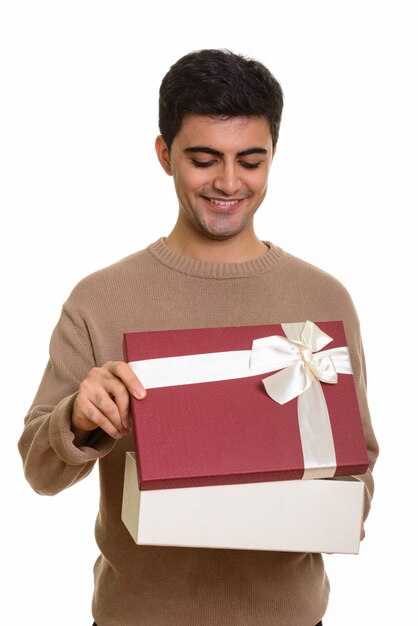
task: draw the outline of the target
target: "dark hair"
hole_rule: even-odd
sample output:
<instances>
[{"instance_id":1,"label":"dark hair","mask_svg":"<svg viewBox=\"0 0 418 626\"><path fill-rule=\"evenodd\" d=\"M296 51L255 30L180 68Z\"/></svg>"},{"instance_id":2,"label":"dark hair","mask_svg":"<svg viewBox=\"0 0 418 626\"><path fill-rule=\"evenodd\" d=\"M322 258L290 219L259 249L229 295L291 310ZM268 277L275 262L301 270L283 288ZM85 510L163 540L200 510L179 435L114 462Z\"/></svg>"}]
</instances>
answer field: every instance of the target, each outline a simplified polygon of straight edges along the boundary
<instances>
[{"instance_id":1,"label":"dark hair","mask_svg":"<svg viewBox=\"0 0 418 626\"><path fill-rule=\"evenodd\" d=\"M277 143L283 104L283 93L279 83L271 73L262 63L227 50L213 49L206 49L192 52L179 59L170 69L161 82L159 96L159 126L161 134L170 150L175 136L180 131L184 117L191 113L216 117L259 116L268 119L274 147Z\"/></svg>"}]
</instances>

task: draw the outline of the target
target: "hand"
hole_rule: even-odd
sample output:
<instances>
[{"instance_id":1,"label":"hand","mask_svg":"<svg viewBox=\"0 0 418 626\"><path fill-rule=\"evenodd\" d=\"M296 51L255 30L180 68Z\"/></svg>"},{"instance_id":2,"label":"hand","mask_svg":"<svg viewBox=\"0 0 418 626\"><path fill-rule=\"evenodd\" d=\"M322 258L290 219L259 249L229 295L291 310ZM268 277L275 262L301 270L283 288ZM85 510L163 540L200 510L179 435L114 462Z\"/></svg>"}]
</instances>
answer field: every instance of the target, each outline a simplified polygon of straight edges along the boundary
<instances>
[{"instance_id":1,"label":"hand","mask_svg":"<svg viewBox=\"0 0 418 626\"><path fill-rule=\"evenodd\" d=\"M362 523L360 538L360 542L361 541L365 538L365 534L364 523Z\"/></svg>"},{"instance_id":2,"label":"hand","mask_svg":"<svg viewBox=\"0 0 418 626\"><path fill-rule=\"evenodd\" d=\"M92 369L81 383L78 394L75 400L72 416L72 431L79 437L83 437L88 432L100 427L113 438L119 439L128 433L131 427L129 415L129 395L131 394L138 399L143 399L146 395L146 391L141 383L128 364L120 361L106 363L101 367L96 367Z\"/></svg>"}]
</instances>

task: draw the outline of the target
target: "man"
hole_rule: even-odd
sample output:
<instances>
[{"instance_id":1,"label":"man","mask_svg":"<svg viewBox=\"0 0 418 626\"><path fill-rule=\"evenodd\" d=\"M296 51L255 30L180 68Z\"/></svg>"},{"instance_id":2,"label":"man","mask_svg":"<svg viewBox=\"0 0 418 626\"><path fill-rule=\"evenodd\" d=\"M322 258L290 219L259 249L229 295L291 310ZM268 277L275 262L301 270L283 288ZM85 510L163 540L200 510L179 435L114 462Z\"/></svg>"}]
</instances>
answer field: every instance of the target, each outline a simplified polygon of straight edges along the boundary
<instances>
[{"instance_id":1,"label":"man","mask_svg":"<svg viewBox=\"0 0 418 626\"><path fill-rule=\"evenodd\" d=\"M201 626L315 626L325 613L329 590L321 555L252 551L196 549L136 546L120 519L125 453L133 448L129 410L129 394L146 402L146 391L123 359L122 333L134 331L281 323L286 321L343 319L350 351L372 469L378 453L366 401L364 364L358 321L350 296L337 280L268 242L259 241L254 231L253 217L265 197L269 173L277 143L283 100L280 85L262 64L225 51L205 50L181 58L163 79L160 91L160 134L156 141L156 153L165 172L172 177L179 203L178 219L171 233L143 250L80 281L65 304L51 340L50 361L27 419L20 444L26 475L35 491L53 495L86 476L100 459L101 499L95 534L101 553L95 566L94 618L99 626ZM365 516L369 510L373 487L370 470L363 477L367 492Z\"/></svg>"}]
</instances>

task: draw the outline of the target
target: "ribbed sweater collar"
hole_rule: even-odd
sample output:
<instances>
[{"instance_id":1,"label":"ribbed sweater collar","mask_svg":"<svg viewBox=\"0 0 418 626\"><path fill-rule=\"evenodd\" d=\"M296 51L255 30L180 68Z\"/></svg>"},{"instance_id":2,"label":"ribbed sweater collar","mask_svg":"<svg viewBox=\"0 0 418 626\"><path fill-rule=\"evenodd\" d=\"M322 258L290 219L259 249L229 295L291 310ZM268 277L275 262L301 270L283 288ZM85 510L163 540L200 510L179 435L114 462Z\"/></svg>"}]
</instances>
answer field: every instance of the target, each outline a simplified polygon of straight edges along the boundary
<instances>
[{"instance_id":1,"label":"ribbed sweater collar","mask_svg":"<svg viewBox=\"0 0 418 626\"><path fill-rule=\"evenodd\" d=\"M268 247L267 251L262 255L249 261L239 263L229 262L213 262L203 261L180 255L169 248L166 244L164 238L161 238L154 243L148 246L147 250L153 257L166 266L181 273L202 278L231 279L258 275L272 270L280 263L284 255L284 251L280 248L267 241L263 241Z\"/></svg>"}]
</instances>

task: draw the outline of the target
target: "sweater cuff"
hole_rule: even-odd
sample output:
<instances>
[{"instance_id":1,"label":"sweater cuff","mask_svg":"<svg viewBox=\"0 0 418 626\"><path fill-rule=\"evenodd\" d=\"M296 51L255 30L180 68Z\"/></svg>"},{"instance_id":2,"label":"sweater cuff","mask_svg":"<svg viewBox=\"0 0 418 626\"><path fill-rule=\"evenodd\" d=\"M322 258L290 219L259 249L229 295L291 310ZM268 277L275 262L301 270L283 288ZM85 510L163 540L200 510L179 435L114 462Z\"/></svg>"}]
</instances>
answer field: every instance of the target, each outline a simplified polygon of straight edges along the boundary
<instances>
[{"instance_id":1,"label":"sweater cuff","mask_svg":"<svg viewBox=\"0 0 418 626\"><path fill-rule=\"evenodd\" d=\"M66 463L70 465L77 465L96 460L104 456L110 452L117 441L99 428L91 432L91 437L79 447L75 443L75 435L71 428L71 418L74 402L78 392L62 400L55 408L51 414L49 428L49 436L51 445L57 455Z\"/></svg>"}]
</instances>

